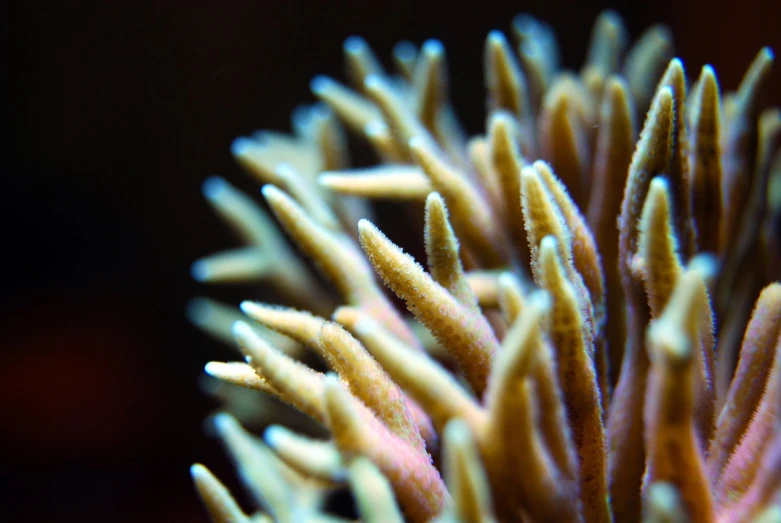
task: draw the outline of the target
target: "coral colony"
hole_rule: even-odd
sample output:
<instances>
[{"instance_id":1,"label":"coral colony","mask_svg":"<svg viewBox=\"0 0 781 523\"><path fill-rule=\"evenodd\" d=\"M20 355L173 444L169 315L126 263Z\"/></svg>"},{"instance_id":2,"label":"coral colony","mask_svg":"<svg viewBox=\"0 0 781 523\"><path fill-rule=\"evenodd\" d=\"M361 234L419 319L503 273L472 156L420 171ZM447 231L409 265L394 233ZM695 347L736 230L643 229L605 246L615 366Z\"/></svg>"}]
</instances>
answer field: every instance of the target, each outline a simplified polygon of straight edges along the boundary
<instances>
[{"instance_id":1,"label":"coral colony","mask_svg":"<svg viewBox=\"0 0 781 523\"><path fill-rule=\"evenodd\" d=\"M781 293L778 233L781 211L781 111L762 107L774 55L761 49L735 92L722 92L710 65L688 79L665 26L651 27L630 48L619 16L606 11L596 21L586 65L578 72L559 70L556 41L548 25L525 15L514 19L512 42L496 30L487 36L484 58L487 118L485 134L466 137L450 104L444 47L437 41L394 48L394 73L387 73L361 38L350 37L344 45L349 85L317 76L311 86L320 104L294 112L292 135L264 132L234 142L236 160L263 184L262 194L275 220L250 198L217 177L203 185L207 200L249 245L201 259L192 266L195 279L206 282L262 280L289 307L244 301L238 311L202 297L192 305L191 319L211 333L234 340L245 357L241 362L210 362L205 370L213 378L252 390L260 403L273 396L308 416L326 437L315 438L275 424L258 440L227 412L214 416L214 425L259 511L246 516L227 489L200 463L191 468L197 490L214 522L347 521L324 510L329 494L348 488L361 521L702 522L781 521ZM400 201L422 225L426 269L372 224L370 200ZM375 152L377 165L350 169L343 126ZM400 311L386 287L396 295L410 314Z\"/></svg>"}]
</instances>

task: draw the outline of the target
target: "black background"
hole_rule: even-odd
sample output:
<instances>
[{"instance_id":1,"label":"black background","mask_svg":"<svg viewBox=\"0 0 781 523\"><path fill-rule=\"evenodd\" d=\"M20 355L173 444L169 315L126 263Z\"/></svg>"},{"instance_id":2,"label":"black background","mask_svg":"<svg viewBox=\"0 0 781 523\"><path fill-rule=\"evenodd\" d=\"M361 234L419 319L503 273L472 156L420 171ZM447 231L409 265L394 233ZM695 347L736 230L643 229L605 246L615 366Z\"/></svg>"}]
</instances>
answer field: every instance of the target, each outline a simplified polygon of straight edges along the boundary
<instances>
[{"instance_id":1,"label":"black background","mask_svg":"<svg viewBox=\"0 0 781 523\"><path fill-rule=\"evenodd\" d=\"M508 32L512 15L526 10L556 27L565 65L577 68L584 58L592 22L601 8L581 2L477 2L365 1L175 1L147 2L15 2L2 6L2 121L8 128L2 140L0 199L0 507L6 521L206 521L189 481L188 466L194 461L205 462L236 488L230 469L217 444L203 435L201 421L215 405L200 393L195 383L205 361L230 357L229 351L192 329L182 313L189 297L205 292L231 299L262 297L262 289L209 290L189 281L189 265L195 258L235 243L201 199L200 183L208 174L219 173L257 195L257 187L234 165L228 150L233 137L261 128L288 130L289 112L299 103L313 101L307 83L318 72L342 77L341 41L350 34L362 34L384 60L397 39L441 38L447 48L454 102L471 133L483 126L482 49L486 33L495 27ZM663 2L614 2L633 36L652 23L663 22L673 27L677 51L693 77L704 63L714 64L723 88L734 89L746 67L762 44L781 50L781 14L774 0ZM781 73L773 76L773 103L781 104Z\"/></svg>"}]
</instances>

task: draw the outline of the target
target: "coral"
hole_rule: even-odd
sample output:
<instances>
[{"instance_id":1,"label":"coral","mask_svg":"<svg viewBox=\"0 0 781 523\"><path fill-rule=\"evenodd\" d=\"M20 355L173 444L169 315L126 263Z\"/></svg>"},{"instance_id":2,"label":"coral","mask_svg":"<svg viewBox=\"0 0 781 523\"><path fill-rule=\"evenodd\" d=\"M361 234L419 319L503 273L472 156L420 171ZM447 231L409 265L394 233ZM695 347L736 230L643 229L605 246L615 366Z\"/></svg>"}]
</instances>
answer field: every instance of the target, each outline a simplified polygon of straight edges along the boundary
<instances>
[{"instance_id":1,"label":"coral","mask_svg":"<svg viewBox=\"0 0 781 523\"><path fill-rule=\"evenodd\" d=\"M488 114L485 134L466 138L448 98L448 74L443 46L437 41L399 44L394 50L395 74L387 74L364 40L351 36L344 45L350 87L321 76L310 85L321 103L294 112L294 135L266 132L236 140L232 151L239 164L263 184L262 194L277 223L259 205L219 177L204 184L205 197L249 246L201 259L193 265L193 277L204 282L263 281L289 306L244 302L239 311L201 297L190 310L192 319L214 335L235 341L247 362L209 362L205 372L218 379L276 398L302 412L330 434L325 440L274 425L256 440L228 413L217 414L214 424L260 512L246 516L221 483L201 464L191 468L195 484L213 521L343 521L323 510L324 499L335 489L350 488L362 521L524 521L645 522L780 521L781 513L781 285L777 282L779 200L767 193L781 182L781 112L761 106L773 57L762 48L735 93L723 94L709 65L690 86L666 27L650 27L628 51L626 32L617 14L605 11L596 22L587 61L579 73L559 70L555 37L547 25L523 14L513 22L514 46L497 30L487 36L484 59ZM369 200L392 200L409 221L422 220L426 269L374 225ZM373 167L349 168L348 141L359 137L380 159ZM404 304L412 316L403 314L383 284Z\"/></svg>"}]
</instances>

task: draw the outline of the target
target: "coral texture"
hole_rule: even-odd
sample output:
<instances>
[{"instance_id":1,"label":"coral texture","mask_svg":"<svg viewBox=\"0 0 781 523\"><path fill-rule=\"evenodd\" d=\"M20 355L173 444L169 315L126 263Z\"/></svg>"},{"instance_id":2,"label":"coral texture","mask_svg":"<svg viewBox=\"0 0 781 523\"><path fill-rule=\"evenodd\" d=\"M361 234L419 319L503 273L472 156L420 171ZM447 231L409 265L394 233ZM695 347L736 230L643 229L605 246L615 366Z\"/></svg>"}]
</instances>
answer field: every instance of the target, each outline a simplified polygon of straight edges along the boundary
<instances>
[{"instance_id":1,"label":"coral texture","mask_svg":"<svg viewBox=\"0 0 781 523\"><path fill-rule=\"evenodd\" d=\"M203 186L207 199L248 245L196 261L192 275L203 282L263 281L287 306L242 302L240 310L200 297L189 310L194 322L218 337L236 342L246 362L210 362L205 369L211 377L252 390L258 405L271 395L307 415L326 440L273 424L260 441L246 432L227 408L213 423L259 511L247 516L222 484L201 464L191 469L199 493L214 522L343 521L322 508L329 492L349 488L362 521L689 522L781 521L781 290L777 224L781 213L781 112L761 105L773 59L770 49L761 49L735 92L721 93L714 70L706 65L690 85L666 27L651 27L628 49L626 31L616 13L604 12L595 23L587 62L579 72L560 70L552 29L525 14L513 21L514 45L496 30L486 37L484 60L487 117L485 134L467 138L449 101L445 53L441 42L401 43L394 50L394 73L387 73L363 39L350 37L344 47L349 87L330 78L315 77L310 88L321 103L294 112L292 135L266 132L235 140L232 151L239 164L263 184L262 194L274 217L223 179L211 178ZM426 269L374 225L370 200L395 200L399 220L422 222ZM349 168L348 140L361 139L379 160L373 167ZM229 398L237 393L223 384L213 389ZM406 305L406 315L384 285ZM260 415L279 413L266 405Z\"/></svg>"}]
</instances>

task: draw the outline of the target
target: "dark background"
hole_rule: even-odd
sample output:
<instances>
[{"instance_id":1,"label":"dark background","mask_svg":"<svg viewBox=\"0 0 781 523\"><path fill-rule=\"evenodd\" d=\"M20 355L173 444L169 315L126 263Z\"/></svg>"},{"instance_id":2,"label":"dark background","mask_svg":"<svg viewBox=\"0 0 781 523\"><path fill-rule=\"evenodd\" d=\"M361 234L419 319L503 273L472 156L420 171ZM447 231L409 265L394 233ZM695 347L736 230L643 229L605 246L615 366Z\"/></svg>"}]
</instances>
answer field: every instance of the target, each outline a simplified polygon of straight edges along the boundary
<instances>
[{"instance_id":1,"label":"dark background","mask_svg":"<svg viewBox=\"0 0 781 523\"><path fill-rule=\"evenodd\" d=\"M201 292L233 299L261 297L262 289L209 290L189 281L189 264L198 257L235 243L201 198L200 185L205 176L218 172L245 189L258 190L230 159L231 139L259 128L288 130L289 112L299 103L313 101L307 83L317 72L342 77L341 41L350 34L362 34L386 60L395 41L440 37L447 49L455 104L471 132L482 130L483 100L481 57L485 35L494 27L508 32L512 16L524 9L556 27L565 65L578 68L584 57L592 23L600 8L562 1L445 3L413 1L176 1L146 2L21 2L4 4L2 16L2 122L8 126L2 144L0 196L0 500L4 521L206 521L189 481L188 466L202 460L236 488L229 467L216 442L203 435L202 420L216 405L199 391L196 381L206 360L231 358L229 351L192 328L183 316L186 301ZM762 44L781 50L781 14L776 0L665 2L614 2L633 36L652 23L663 22L673 27L677 51L693 77L707 60L716 67L723 88L733 89ZM773 73L773 103L781 104L781 74Z\"/></svg>"}]
</instances>

